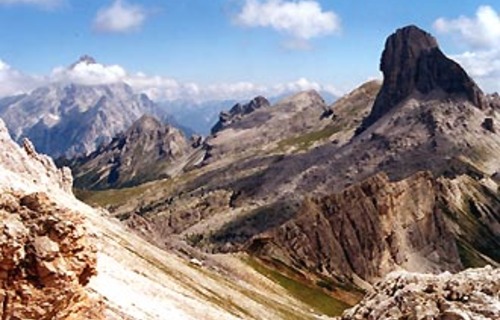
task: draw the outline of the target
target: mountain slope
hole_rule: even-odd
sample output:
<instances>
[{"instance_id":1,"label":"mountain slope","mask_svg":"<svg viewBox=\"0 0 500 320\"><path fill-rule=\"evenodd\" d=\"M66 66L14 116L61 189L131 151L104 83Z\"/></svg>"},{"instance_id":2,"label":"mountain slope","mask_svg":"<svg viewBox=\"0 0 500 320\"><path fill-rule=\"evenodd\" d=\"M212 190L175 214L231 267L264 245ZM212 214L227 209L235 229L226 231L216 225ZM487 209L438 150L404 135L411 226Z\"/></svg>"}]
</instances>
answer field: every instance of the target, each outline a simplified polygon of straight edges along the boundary
<instances>
[{"instance_id":1,"label":"mountain slope","mask_svg":"<svg viewBox=\"0 0 500 320\"><path fill-rule=\"evenodd\" d=\"M176 167L185 160L191 150L188 142L180 131L172 126L163 124L158 120L148 115L144 115L136 121L125 132L118 135L107 145L102 145L95 151L86 157L78 158L70 164L75 178L75 187L87 189L99 189L129 186L150 180L168 177L175 172Z\"/></svg>"},{"instance_id":2,"label":"mountain slope","mask_svg":"<svg viewBox=\"0 0 500 320\"><path fill-rule=\"evenodd\" d=\"M11 193L26 195L35 192L47 193L48 199L42 204L62 214L68 209L86 217L78 223L78 228L86 227L96 237L92 242L97 248L97 273L86 287L89 296L102 301L103 305L93 304L93 311L102 311L105 319L136 319L141 320L164 319L268 319L317 319L317 311L292 296L289 292L258 272L246 262L245 256L207 256L191 251L188 247L182 256L158 248L132 233L102 210L93 209L74 198L69 189L72 182L67 170L58 170L50 158L36 153L29 142L22 149L11 139L4 124L0 119L0 194L3 200ZM52 304L34 304L39 312L48 310ZM60 295L48 295L49 299L63 297ZM73 297L73 302L78 302L78 297ZM335 303L335 299L329 298L331 303ZM70 220L65 225L71 227ZM35 212L40 209L32 207Z\"/></svg>"}]
</instances>

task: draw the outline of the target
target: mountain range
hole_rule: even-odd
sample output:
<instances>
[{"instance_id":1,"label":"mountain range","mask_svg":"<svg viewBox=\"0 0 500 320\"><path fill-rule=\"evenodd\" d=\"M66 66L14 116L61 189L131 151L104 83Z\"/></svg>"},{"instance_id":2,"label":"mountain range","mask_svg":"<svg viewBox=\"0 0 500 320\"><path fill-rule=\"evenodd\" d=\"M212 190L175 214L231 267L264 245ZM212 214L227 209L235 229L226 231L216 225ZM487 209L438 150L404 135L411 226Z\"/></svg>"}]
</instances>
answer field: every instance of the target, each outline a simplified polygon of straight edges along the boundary
<instances>
[{"instance_id":1,"label":"mountain range","mask_svg":"<svg viewBox=\"0 0 500 320\"><path fill-rule=\"evenodd\" d=\"M98 275L90 285L103 299L103 309L117 317L160 319L160 305L175 305L182 318L233 319L317 319L343 315L342 319L397 319L433 317L437 319L497 319L500 315L499 303L500 231L500 96L485 94L459 64L444 55L434 37L414 25L395 30L386 40L380 66L384 81L369 81L332 103L327 103L317 91L304 91L275 101L259 96L247 102L230 103L228 111L221 112L206 138L196 136L189 140L177 129L151 116L139 116L121 133L115 133L85 155L68 160L75 176L76 194L83 202L101 209L91 209L71 197L71 178L67 169L57 170L50 159L35 152L45 144L24 140L23 151L11 141L0 122L0 137L3 147L0 175L22 192L41 190L57 201L83 211L101 234L101 259L106 262L96 269L91 251L85 280L97 269ZM15 213L18 207L62 214L38 196L32 203L17 195L19 206L0 205ZM150 305L138 296L132 307L107 287L110 282L122 289L137 289L151 300ZM18 98L7 98L1 110L13 113ZM52 117L40 111L40 121L48 128ZM31 223L27 215L19 215L22 223ZM29 270L29 259L18 266ZM86 281L71 286L77 291ZM167 284L181 288L176 294ZM152 290L156 278L161 287ZM77 154L72 148L64 154ZM22 104L26 113L30 104Z\"/></svg>"}]
</instances>

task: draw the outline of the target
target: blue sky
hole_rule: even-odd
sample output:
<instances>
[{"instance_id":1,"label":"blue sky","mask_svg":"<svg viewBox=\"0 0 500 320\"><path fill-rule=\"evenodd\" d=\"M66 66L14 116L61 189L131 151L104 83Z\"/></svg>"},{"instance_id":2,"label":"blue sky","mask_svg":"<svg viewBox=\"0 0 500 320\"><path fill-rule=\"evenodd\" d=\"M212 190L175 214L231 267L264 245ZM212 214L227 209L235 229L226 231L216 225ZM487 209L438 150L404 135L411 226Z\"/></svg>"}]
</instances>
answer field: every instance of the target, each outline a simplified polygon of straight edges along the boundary
<instances>
[{"instance_id":1,"label":"blue sky","mask_svg":"<svg viewBox=\"0 0 500 320\"><path fill-rule=\"evenodd\" d=\"M500 72L500 30L499 5L482 1L412 1L390 0L369 1L349 0L158 0L0 0L0 82L6 89L0 91L0 95L25 90L44 81L60 80L65 77L80 79L81 75L69 75L60 69L69 65L83 54L93 55L103 66L100 70L92 70L94 75L109 71L106 66L119 67L118 74L113 73L109 81L122 77L129 79L133 86L160 98L175 98L198 94L201 99L220 98L234 94L280 91L286 88L318 87L337 92L344 92L373 77L379 77L378 63L385 38L397 28L409 24L415 24L433 33L438 39L444 51L463 64L470 73L489 91L497 90L497 76ZM16 81L24 85L16 86Z\"/></svg>"}]
</instances>

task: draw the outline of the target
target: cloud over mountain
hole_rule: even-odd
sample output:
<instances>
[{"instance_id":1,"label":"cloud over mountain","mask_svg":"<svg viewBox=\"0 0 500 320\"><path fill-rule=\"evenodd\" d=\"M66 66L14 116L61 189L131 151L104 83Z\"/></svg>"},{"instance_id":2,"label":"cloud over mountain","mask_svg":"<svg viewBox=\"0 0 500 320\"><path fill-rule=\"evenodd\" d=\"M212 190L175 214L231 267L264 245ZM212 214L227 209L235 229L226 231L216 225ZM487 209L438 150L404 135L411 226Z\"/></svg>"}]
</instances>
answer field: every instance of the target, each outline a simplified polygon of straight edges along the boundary
<instances>
[{"instance_id":1,"label":"cloud over mountain","mask_svg":"<svg viewBox=\"0 0 500 320\"><path fill-rule=\"evenodd\" d=\"M159 101L185 99L200 101L234 99L248 99L258 95L275 96L287 93L313 89L319 91L326 91L335 95L342 94L332 84L322 84L303 78L287 82L263 85L247 81L228 83L217 83L205 85L192 82L181 82L173 78L156 75L148 75L141 72L131 73L119 65L108 65L82 60L69 67L55 67L49 75L42 77L27 75L13 68L0 60L0 97L19 93L28 92L38 86L54 82L90 85L110 84L120 82L128 83L136 92L146 93L151 99Z\"/></svg>"}]
</instances>

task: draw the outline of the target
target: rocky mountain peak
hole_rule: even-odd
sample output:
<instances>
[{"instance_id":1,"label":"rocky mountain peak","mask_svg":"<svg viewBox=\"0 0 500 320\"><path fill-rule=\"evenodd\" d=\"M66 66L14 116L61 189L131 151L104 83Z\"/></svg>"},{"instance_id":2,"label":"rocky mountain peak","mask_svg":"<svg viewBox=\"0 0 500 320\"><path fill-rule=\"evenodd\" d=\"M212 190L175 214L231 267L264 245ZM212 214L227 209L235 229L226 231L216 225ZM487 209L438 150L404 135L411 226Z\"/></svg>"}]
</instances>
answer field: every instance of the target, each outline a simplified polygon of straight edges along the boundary
<instances>
[{"instance_id":1,"label":"rocky mountain peak","mask_svg":"<svg viewBox=\"0 0 500 320\"><path fill-rule=\"evenodd\" d=\"M413 93L418 92L422 94L428 94L435 90L440 90L449 95L461 95L473 103L476 107L483 108L485 103L482 91L463 69L460 65L445 56L439 47L435 37L415 26L408 26L395 31L386 41L380 64L380 69L384 76L383 84L370 114L364 121L358 132L364 131L368 127L407 98Z\"/></svg>"},{"instance_id":2,"label":"rocky mountain peak","mask_svg":"<svg viewBox=\"0 0 500 320\"><path fill-rule=\"evenodd\" d=\"M265 98L261 96L257 96L246 104L237 103L228 111L230 112L225 111L221 112L219 116L219 121L212 127L211 132L213 134L217 133L231 124L239 120L244 116L254 112L255 111L262 108L266 108L271 106L270 102Z\"/></svg>"},{"instance_id":3,"label":"rocky mountain peak","mask_svg":"<svg viewBox=\"0 0 500 320\"><path fill-rule=\"evenodd\" d=\"M84 63L88 65L95 64L98 62L91 56L86 54L84 54L75 62L70 66L70 69L72 69L77 65L81 63Z\"/></svg>"},{"instance_id":4,"label":"rocky mountain peak","mask_svg":"<svg viewBox=\"0 0 500 320\"><path fill-rule=\"evenodd\" d=\"M131 132L141 132L154 131L159 129L162 128L162 123L156 118L150 115L146 114L144 114L144 115L134 122L131 127L126 131Z\"/></svg>"}]
</instances>

